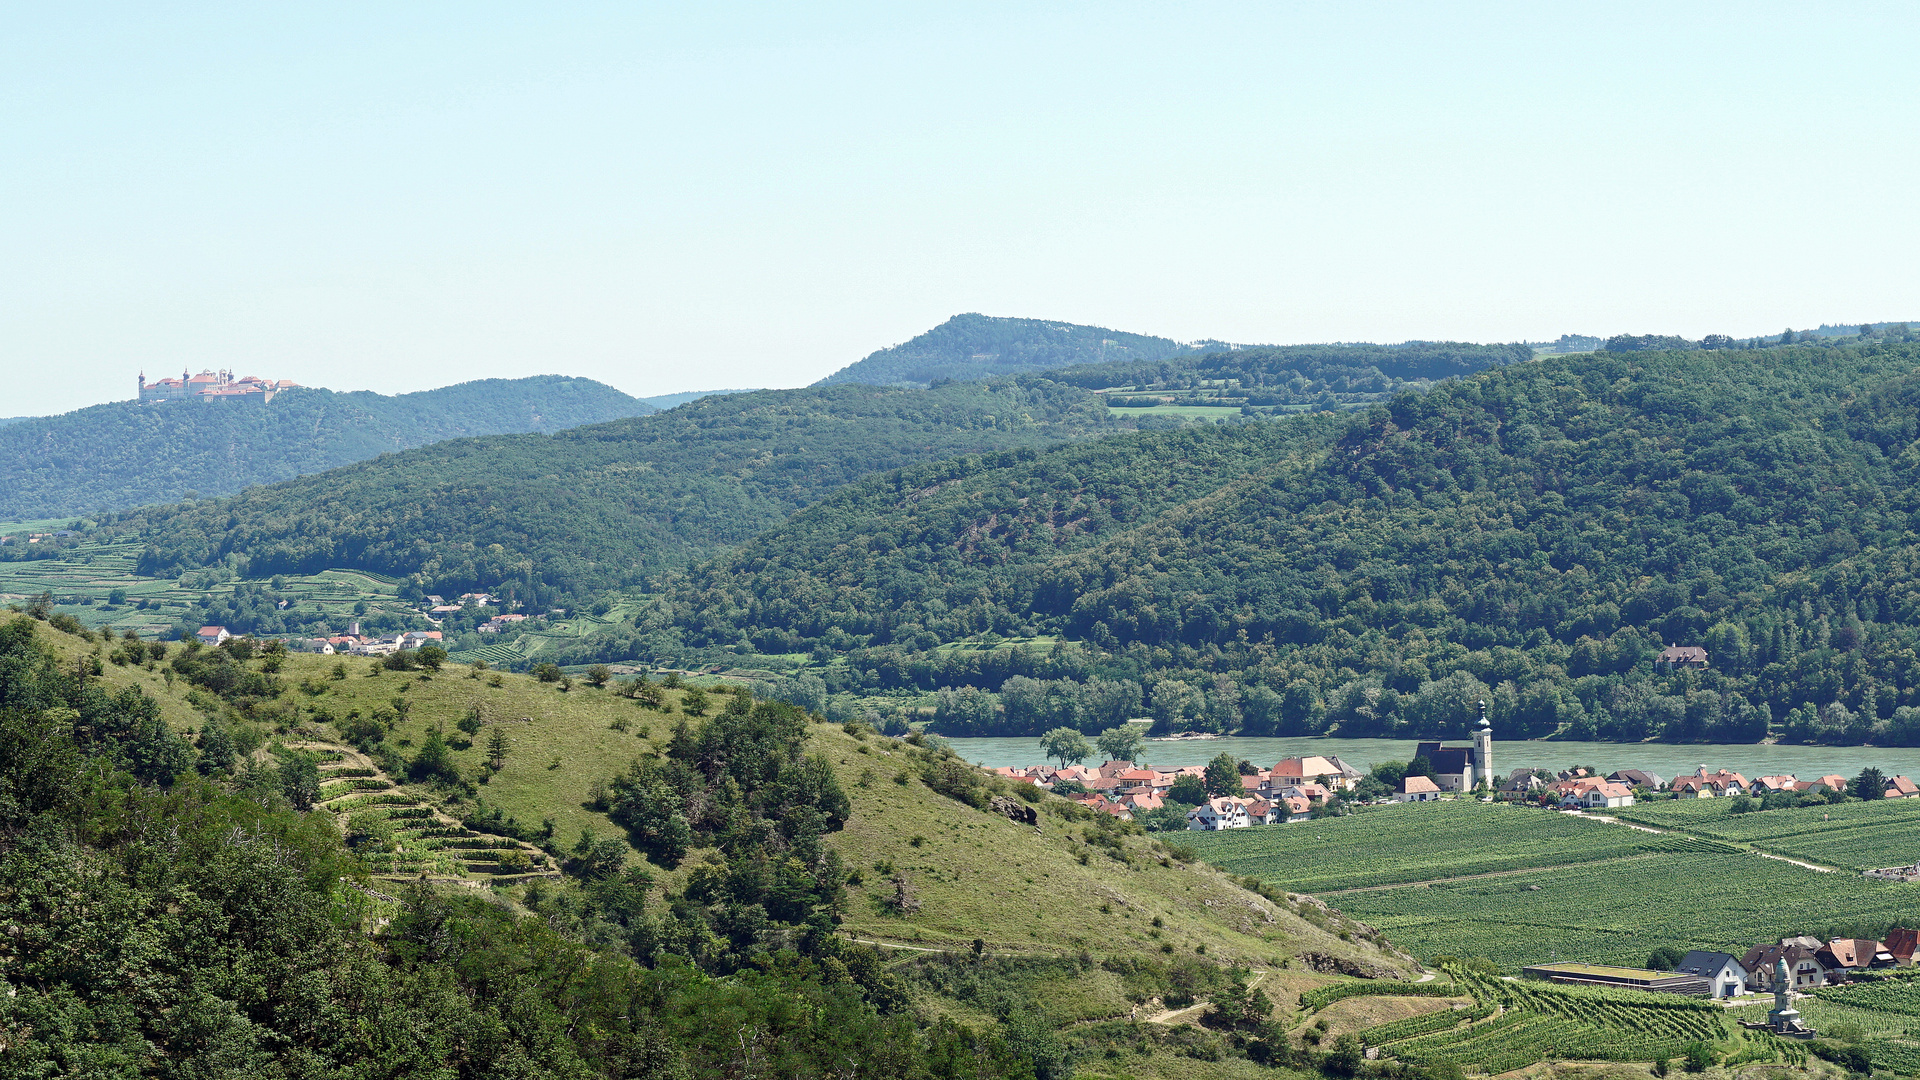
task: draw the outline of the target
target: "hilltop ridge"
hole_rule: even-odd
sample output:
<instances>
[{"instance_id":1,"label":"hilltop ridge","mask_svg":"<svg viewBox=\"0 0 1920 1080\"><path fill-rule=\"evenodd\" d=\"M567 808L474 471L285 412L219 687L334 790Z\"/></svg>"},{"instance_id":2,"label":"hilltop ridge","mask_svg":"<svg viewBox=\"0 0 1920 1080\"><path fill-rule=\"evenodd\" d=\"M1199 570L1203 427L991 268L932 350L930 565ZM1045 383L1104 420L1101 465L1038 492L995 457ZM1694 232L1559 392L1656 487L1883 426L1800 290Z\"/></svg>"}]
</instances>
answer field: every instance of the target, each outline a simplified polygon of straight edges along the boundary
<instances>
[{"instance_id":1,"label":"hilltop ridge","mask_svg":"<svg viewBox=\"0 0 1920 1080\"><path fill-rule=\"evenodd\" d=\"M0 521L98 513L195 497L216 497L447 439L517 432L548 432L656 411L656 407L591 379L544 375L517 379L484 379L395 396L310 388L280 389L268 404L188 401L115 401L56 416L25 418L0 426Z\"/></svg>"}]
</instances>

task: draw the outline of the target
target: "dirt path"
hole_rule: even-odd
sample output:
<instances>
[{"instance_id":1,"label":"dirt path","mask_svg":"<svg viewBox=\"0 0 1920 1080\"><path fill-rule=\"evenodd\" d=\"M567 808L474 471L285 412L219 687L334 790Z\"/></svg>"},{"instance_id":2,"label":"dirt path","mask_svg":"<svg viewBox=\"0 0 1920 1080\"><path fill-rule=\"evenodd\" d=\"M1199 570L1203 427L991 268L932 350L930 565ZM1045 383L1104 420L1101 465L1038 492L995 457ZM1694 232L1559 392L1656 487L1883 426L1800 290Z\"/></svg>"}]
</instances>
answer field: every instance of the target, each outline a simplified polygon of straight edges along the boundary
<instances>
[{"instance_id":1,"label":"dirt path","mask_svg":"<svg viewBox=\"0 0 1920 1080\"><path fill-rule=\"evenodd\" d=\"M1500 877L1542 872L1565 868L1566 863L1488 872L1476 874L1372 886L1366 886L1312 893L1317 897L1329 897L1355 893L1427 886L1438 884ZM1582 868L1650 858L1661 853L1656 851L1601 860L1593 860L1579 864Z\"/></svg>"},{"instance_id":2,"label":"dirt path","mask_svg":"<svg viewBox=\"0 0 1920 1080\"><path fill-rule=\"evenodd\" d=\"M1823 866L1754 848L1754 853L1766 858L1773 859L1817 872L1826 873L1836 872L1837 868Z\"/></svg>"}]
</instances>

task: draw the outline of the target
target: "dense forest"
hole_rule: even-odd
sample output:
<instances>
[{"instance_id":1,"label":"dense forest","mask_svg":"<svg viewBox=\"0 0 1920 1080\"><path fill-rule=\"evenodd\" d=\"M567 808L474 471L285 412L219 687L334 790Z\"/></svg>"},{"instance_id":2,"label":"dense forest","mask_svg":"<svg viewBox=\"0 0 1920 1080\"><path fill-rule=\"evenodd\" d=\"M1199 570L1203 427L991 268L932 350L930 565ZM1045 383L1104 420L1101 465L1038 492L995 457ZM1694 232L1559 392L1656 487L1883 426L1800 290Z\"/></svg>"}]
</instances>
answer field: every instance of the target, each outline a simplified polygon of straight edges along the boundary
<instances>
[{"instance_id":1,"label":"dense forest","mask_svg":"<svg viewBox=\"0 0 1920 1080\"><path fill-rule=\"evenodd\" d=\"M1225 346L1217 341L1187 346L1169 339L1046 320L993 317L972 313L959 315L905 343L881 349L819 381L818 386L846 383L924 387L940 379L977 380L1071 366L1125 360L1151 360Z\"/></svg>"},{"instance_id":2,"label":"dense forest","mask_svg":"<svg viewBox=\"0 0 1920 1080\"><path fill-rule=\"evenodd\" d=\"M1347 416L1118 436L1092 445L999 454L902 470L855 486L690 576L656 617L656 640L845 656L823 670L829 690L950 689L953 727L1024 731L1107 722L1097 701L1132 695L1162 721L1275 733L1457 734L1483 694L1503 731L1518 736L1755 740L1773 730L1792 740L1920 744L1920 594L1913 586L1920 510L1920 349L1908 343L1722 351L1600 353L1509 366ZM1068 641L1048 649L950 650L946 642L1051 634ZM1708 669L1662 671L1653 659L1669 643L1706 646ZM964 688L1004 694L1011 680L1020 707L963 706Z\"/></svg>"},{"instance_id":3,"label":"dense forest","mask_svg":"<svg viewBox=\"0 0 1920 1080\"><path fill-rule=\"evenodd\" d=\"M1325 345L1243 349L1151 362L1107 364L1064 370L1049 375L1057 381L1106 392L1106 400L1114 407L1152 407L1160 404L1236 407L1249 415L1304 408L1331 410L1378 402L1405 391L1424 391L1435 382L1533 358L1530 346L1412 342L1401 345Z\"/></svg>"},{"instance_id":4,"label":"dense forest","mask_svg":"<svg viewBox=\"0 0 1920 1080\"><path fill-rule=\"evenodd\" d=\"M430 592L494 589L522 604L542 604L632 585L749 539L820 496L873 471L1000 447L1037 446L1121 429L1092 395L1058 384L999 382L914 391L854 385L705 397L662 413L546 435L519 435L449 441L209 502L147 509L108 520L110 530L135 530L147 541L141 571L166 576L240 555L253 578L346 566L415 577Z\"/></svg>"},{"instance_id":5,"label":"dense forest","mask_svg":"<svg viewBox=\"0 0 1920 1080\"><path fill-rule=\"evenodd\" d=\"M488 379L398 396L304 388L281 392L270 404L112 402L57 416L25 419L0 427L0 521L98 513L187 498L218 496L448 439L514 432L547 432L654 412L655 407L591 380L555 375L510 380Z\"/></svg>"}]
</instances>

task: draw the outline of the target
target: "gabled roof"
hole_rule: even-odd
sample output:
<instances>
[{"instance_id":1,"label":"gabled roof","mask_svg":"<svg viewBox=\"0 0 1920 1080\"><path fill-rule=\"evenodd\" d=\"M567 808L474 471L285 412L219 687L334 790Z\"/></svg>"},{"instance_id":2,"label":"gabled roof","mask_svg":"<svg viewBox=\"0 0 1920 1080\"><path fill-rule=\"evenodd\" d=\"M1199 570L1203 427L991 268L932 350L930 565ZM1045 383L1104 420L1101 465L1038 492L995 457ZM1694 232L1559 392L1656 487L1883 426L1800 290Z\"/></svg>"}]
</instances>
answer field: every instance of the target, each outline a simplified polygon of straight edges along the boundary
<instances>
[{"instance_id":1,"label":"gabled roof","mask_svg":"<svg viewBox=\"0 0 1920 1080\"><path fill-rule=\"evenodd\" d=\"M1916 952L1920 950L1920 930L1896 927L1889 931L1885 944L1889 952L1898 960L1910 961Z\"/></svg>"},{"instance_id":2,"label":"gabled roof","mask_svg":"<svg viewBox=\"0 0 1920 1080\"><path fill-rule=\"evenodd\" d=\"M1437 793L1441 790L1432 780L1424 776L1415 775L1404 778L1401 787L1401 793L1408 794Z\"/></svg>"},{"instance_id":3,"label":"gabled roof","mask_svg":"<svg viewBox=\"0 0 1920 1080\"><path fill-rule=\"evenodd\" d=\"M1743 976L1748 974L1737 958L1726 953L1698 950L1688 952L1676 968L1680 972L1701 975L1711 975L1716 974L1730 963L1739 968Z\"/></svg>"},{"instance_id":4,"label":"gabled roof","mask_svg":"<svg viewBox=\"0 0 1920 1080\"><path fill-rule=\"evenodd\" d=\"M1707 661L1708 655L1704 648L1696 646L1670 646L1661 653L1659 659L1663 662L1673 663L1678 662L1696 662L1703 663Z\"/></svg>"},{"instance_id":5,"label":"gabled roof","mask_svg":"<svg viewBox=\"0 0 1920 1080\"><path fill-rule=\"evenodd\" d=\"M1912 780L1904 776L1895 776L1887 780L1887 790L1889 794L1896 794L1901 797L1907 797L1920 794L1920 785L1916 785Z\"/></svg>"}]
</instances>

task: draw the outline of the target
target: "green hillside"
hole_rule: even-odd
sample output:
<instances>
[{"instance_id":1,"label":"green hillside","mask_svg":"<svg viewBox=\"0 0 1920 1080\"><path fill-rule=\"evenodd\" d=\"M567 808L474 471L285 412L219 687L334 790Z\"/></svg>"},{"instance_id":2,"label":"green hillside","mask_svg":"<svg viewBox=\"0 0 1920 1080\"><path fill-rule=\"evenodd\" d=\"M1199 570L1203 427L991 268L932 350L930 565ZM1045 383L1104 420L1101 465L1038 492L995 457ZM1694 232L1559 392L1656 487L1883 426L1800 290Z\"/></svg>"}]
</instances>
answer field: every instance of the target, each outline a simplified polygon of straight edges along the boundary
<instances>
[{"instance_id":1,"label":"green hillside","mask_svg":"<svg viewBox=\"0 0 1920 1080\"><path fill-rule=\"evenodd\" d=\"M1104 724L1093 699L1118 680L1163 721L1263 732L1393 736L1458 733L1484 695L1500 728L1518 737L1753 741L1774 731L1798 740L1920 742L1920 594L1913 594L1920 347L1899 345L1569 356L1503 367L1348 417L1117 436L1088 446L915 467L856 485L688 577L661 617L695 646L748 641L766 653L831 648L846 660L822 670L832 689L917 694L966 684L997 691L1009 677L1066 681L1038 707L981 715L956 706L944 731L1030 733L1063 723ZM1050 656L946 650L943 645L990 635L1064 638ZM1652 661L1662 642L1705 645L1714 658L1706 671L1659 672Z\"/></svg>"},{"instance_id":2,"label":"green hillside","mask_svg":"<svg viewBox=\"0 0 1920 1080\"><path fill-rule=\"evenodd\" d=\"M924 387L939 379L978 380L1085 364L1132 360L1156 360L1200 349L1167 339L1048 320L994 317L973 313L958 315L907 342L883 349L822 379L817 385L844 383Z\"/></svg>"},{"instance_id":3,"label":"green hillside","mask_svg":"<svg viewBox=\"0 0 1920 1080\"><path fill-rule=\"evenodd\" d=\"M10 1062L46 1073L112 1072L338 1076L722 1077L753 1073L769 1058L791 1077L851 1072L902 1077L1255 1076L1260 1061L1317 1072L1327 1055L1284 1034L1300 997L1350 985L1381 986L1413 965L1371 931L1307 899L1255 892L1161 841L1032 788L1019 792L937 749L820 722L787 705L688 687L574 684L451 667L166 646L83 635L15 615L0 631L0 916L17 931L5 946L10 994L0 1003Z\"/></svg>"},{"instance_id":4,"label":"green hillside","mask_svg":"<svg viewBox=\"0 0 1920 1080\"><path fill-rule=\"evenodd\" d=\"M539 376L513 380L487 379L397 396L303 388L279 393L267 406L116 401L53 417L25 418L0 427L0 521L96 513L188 498L218 496L448 439L513 432L548 432L656 411L654 407L592 380L558 376Z\"/></svg>"},{"instance_id":5,"label":"green hillside","mask_svg":"<svg viewBox=\"0 0 1920 1080\"><path fill-rule=\"evenodd\" d=\"M414 577L430 592L457 593L473 588L500 589L520 602L538 604L646 582L650 577L711 555L775 525L799 507L872 471L989 449L1040 446L1120 428L1090 394L1054 384L1001 382L912 391L855 385L706 397L662 413L546 435L499 436L445 442L246 492L223 501L155 508L115 517L106 532L139 537L144 546L139 572L163 576L237 560L252 579L346 567Z\"/></svg>"}]
</instances>

